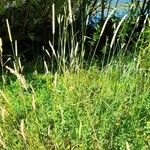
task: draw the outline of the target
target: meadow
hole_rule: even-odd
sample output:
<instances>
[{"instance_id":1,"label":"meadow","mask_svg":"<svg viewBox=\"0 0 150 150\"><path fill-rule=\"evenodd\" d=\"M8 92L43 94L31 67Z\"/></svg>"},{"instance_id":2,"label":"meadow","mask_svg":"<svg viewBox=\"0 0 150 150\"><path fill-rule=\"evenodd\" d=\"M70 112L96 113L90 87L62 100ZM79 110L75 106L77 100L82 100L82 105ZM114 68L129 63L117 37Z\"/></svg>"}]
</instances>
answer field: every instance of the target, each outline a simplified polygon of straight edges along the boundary
<instances>
[{"instance_id":1,"label":"meadow","mask_svg":"<svg viewBox=\"0 0 150 150\"><path fill-rule=\"evenodd\" d=\"M93 54L87 59L86 53L88 48L83 35L81 41L81 45L77 39L76 41L71 13L71 7L69 2L69 15L62 22L60 16L58 19L58 26L62 29L58 41L58 50L56 51L54 45L54 41L49 41L49 46L52 51L42 48L46 55L34 64L30 63L23 65L17 51L17 42L12 40L12 36L9 20L6 20L7 28L13 54L13 65L8 65L2 60L3 50L2 40L0 43L1 72L0 83L0 149L5 150L56 150L107 150L150 150L150 39L150 17L146 15L142 28L138 34L136 42L132 40L136 33L130 32L128 40L126 41L130 20L132 15L128 14L121 18L119 22L114 29L113 34L109 42L103 45L103 51L108 51L107 53L103 53L103 57L99 58L95 57L97 48L99 48L97 43L93 49ZM93 38L98 43L103 35L108 22L115 10L112 10L106 19L100 31L96 31ZM131 31L135 30L140 18L138 16L135 20L136 24ZM55 35L55 24L53 19L53 40ZM71 30L65 30L70 22ZM65 46L70 42L69 51L64 51L69 47ZM68 39L68 31L70 35L68 43L66 42ZM54 4L52 11L54 16ZM113 48L116 52L111 52Z\"/></svg>"}]
</instances>

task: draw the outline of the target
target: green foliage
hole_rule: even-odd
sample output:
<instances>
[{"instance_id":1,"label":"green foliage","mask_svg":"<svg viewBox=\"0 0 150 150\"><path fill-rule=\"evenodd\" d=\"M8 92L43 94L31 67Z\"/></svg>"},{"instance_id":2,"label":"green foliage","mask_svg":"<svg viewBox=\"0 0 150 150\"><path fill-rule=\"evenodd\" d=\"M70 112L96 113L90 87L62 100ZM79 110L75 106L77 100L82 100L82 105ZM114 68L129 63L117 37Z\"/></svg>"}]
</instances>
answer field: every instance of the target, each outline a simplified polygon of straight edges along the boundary
<instances>
[{"instance_id":1,"label":"green foliage","mask_svg":"<svg viewBox=\"0 0 150 150\"><path fill-rule=\"evenodd\" d=\"M149 38L150 32L147 26L145 31L140 32L136 43L133 42L131 49L134 53L127 56L124 55L129 44L124 41L127 34L128 23L119 21L121 28L115 29L108 45L103 45L108 48L111 53L113 49L109 46L116 37L116 49L120 52L117 57L113 58L104 65L104 60L102 65L98 62L94 65L88 66L89 69L84 69L84 50L86 51L84 43L84 30L82 34L81 44L77 42L73 24L70 23L67 14L59 25L59 39L57 44L59 45L58 52L55 51L54 47L50 44L54 59L48 63L55 65L52 68L52 72L50 72L45 59L40 59L40 64L35 65L30 62L27 69L35 71L34 73L27 71L26 75L14 68L7 67L11 74L2 74L0 82L0 149L34 149L40 150L53 149L99 149L110 150L119 149L123 150L127 149L144 150L150 149L150 95L149 93L150 89L149 58L150 58L149 51ZM36 5L36 9L30 7L31 11L36 11L26 20L36 21L31 26L44 20L39 18L46 12L42 12L50 1L32 1L32 6ZM44 64L45 70L45 74L40 74ZM95 41L98 40L98 33L93 36ZM17 11L23 6L17 4ZM35 20L30 18L35 14ZM114 37L115 33L119 32L118 36ZM68 47L69 51L65 51ZM37 13L39 7L39 12ZM118 44L118 39L120 40Z\"/></svg>"},{"instance_id":2,"label":"green foliage","mask_svg":"<svg viewBox=\"0 0 150 150\"><path fill-rule=\"evenodd\" d=\"M143 41L141 41L139 46L140 46L140 50L138 58L138 61L139 69L143 70L147 70L149 74L150 70L150 41L148 40L150 37L150 32L149 28L150 26L150 22L147 30L146 28L146 31L143 33L142 38L143 39L145 40Z\"/></svg>"},{"instance_id":3,"label":"green foliage","mask_svg":"<svg viewBox=\"0 0 150 150\"><path fill-rule=\"evenodd\" d=\"M62 75L57 74L53 75L34 75L26 77L28 83L32 84L32 89L29 88L28 91L24 91L20 86L19 81L11 81L11 84L3 86L0 96L1 112L0 124L1 140L3 142L3 146L1 142L1 149L5 147L8 149L58 149L69 149L73 148L78 149L126 149L126 141L132 149L140 150L149 148L149 123L150 119L149 112L150 105L149 100L149 93L150 85L149 87L150 76L144 79L136 68L136 63L121 63L119 64L114 62L104 69L100 71L97 67L93 67L88 70L81 70L77 73L66 72L66 74ZM24 122L23 127L21 127L22 121Z\"/></svg>"}]
</instances>

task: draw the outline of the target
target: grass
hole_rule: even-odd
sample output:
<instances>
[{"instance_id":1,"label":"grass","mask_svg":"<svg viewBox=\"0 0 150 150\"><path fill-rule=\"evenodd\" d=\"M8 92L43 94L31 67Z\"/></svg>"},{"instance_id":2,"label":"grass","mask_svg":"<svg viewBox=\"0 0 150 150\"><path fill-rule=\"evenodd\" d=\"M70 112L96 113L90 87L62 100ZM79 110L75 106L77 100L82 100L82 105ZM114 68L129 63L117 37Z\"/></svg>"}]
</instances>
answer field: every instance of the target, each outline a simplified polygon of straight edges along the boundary
<instances>
[{"instance_id":1,"label":"grass","mask_svg":"<svg viewBox=\"0 0 150 150\"><path fill-rule=\"evenodd\" d=\"M1 114L0 123L0 141L1 149L37 149L41 150L48 149L121 149L127 149L146 150L150 148L150 102L149 104L150 96L149 92L150 90L150 75L137 70L137 66L135 62L127 63L114 63L101 70L96 66L91 67L89 70L81 70L76 73L69 72L62 75L56 73L55 75L47 74L49 75L39 75L26 76L26 82L28 83L28 87L27 91L21 87L19 81L14 81L10 79L8 84L2 86L0 93Z\"/></svg>"},{"instance_id":2,"label":"grass","mask_svg":"<svg viewBox=\"0 0 150 150\"><path fill-rule=\"evenodd\" d=\"M120 20L117 26L114 30L114 33L110 43L105 43L104 48L108 48L108 58L103 58L102 63L100 60L95 63L94 57L98 44L93 52L91 62L85 66L84 56L86 52L85 45L86 38L83 32L81 43L78 42L75 35L70 1L68 0L69 16L63 16L59 15L58 20L59 31L58 48L56 52L54 45L55 35L55 5L53 4L52 9L53 21L52 28L53 40L49 42L51 52L43 47L43 51L47 54L49 61L45 58L41 59L39 64L27 64L28 68L23 69L17 49L17 41L14 47L8 19L6 21L10 40L14 56L13 67L6 66L2 58L3 50L1 40L0 47L0 55L2 70L2 74L0 84L0 149L13 150L21 150L25 149L34 150L60 149L71 150L76 149L87 150L85 149L93 150L97 149L112 150L150 150L150 75L149 71L150 45L149 39L150 33L149 26L144 25L142 30L136 43L129 44L134 36L134 31L129 37L128 41L124 42L127 32L123 30L129 26L126 22L127 15ZM108 16L97 39L99 42L109 19L115 10L115 8ZM118 50L118 55L113 52L111 57L112 50ZM5 68L12 74L5 73ZM72 29L67 29L70 24ZM134 54L129 53L130 49ZM88 26L85 23L85 28Z\"/></svg>"}]
</instances>

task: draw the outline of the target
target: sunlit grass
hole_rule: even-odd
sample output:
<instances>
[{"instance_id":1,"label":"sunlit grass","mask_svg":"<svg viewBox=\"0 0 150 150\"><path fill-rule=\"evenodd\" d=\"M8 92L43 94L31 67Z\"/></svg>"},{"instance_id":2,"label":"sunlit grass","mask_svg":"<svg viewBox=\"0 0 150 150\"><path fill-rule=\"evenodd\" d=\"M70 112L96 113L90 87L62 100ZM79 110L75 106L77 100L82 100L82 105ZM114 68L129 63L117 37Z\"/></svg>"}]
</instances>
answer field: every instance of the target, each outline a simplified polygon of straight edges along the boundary
<instances>
[{"instance_id":1,"label":"sunlit grass","mask_svg":"<svg viewBox=\"0 0 150 150\"><path fill-rule=\"evenodd\" d=\"M106 59L95 61L95 53L97 46L93 51L92 58L89 64L85 65L84 55L86 51L84 43L87 37L83 35L81 43L77 40L74 32L73 19L70 0L68 0L69 16L59 15L58 18L59 34L58 45L58 49L54 48L55 32L55 5L52 6L52 28L53 40L49 42L50 51L43 46L43 51L49 59L44 58L39 64L27 64L27 69L32 72L24 71L17 50L17 41L14 48L12 37L8 20L6 20L10 40L14 56L12 67L4 65L2 59L2 43L0 43L0 52L1 66L11 73L2 73L2 81L0 81L0 149L17 150L27 149L32 150L61 149L99 149L112 150L116 149L127 150L133 149L138 150L150 150L150 84L149 61L150 55L149 51L150 47L149 38L150 33L148 25L145 31L145 24L136 44L133 42L132 49L128 50L128 46L133 37L131 36L128 41L120 43L116 47L115 43L126 37L126 19L128 15L124 16L118 23L113 32L113 36L108 45L104 45L110 53L114 46L119 50L118 54L110 54ZM106 19L98 38L100 40L104 31L108 21L115 10L115 8ZM133 52L129 53L128 51L133 49ZM67 48L67 41L70 45ZM117 37L120 32L120 38ZM69 24L71 29L68 29Z\"/></svg>"},{"instance_id":2,"label":"sunlit grass","mask_svg":"<svg viewBox=\"0 0 150 150\"><path fill-rule=\"evenodd\" d=\"M150 87L150 76L143 72L139 72L135 62L118 64L114 62L114 63L101 70L100 70L95 66L88 70L81 70L77 73L67 73L63 75L56 74L54 75L37 75L27 76L26 80L30 86L29 86L27 91L20 87L20 82L10 80L11 85L4 85L1 90L0 94L1 112L0 125L1 123L1 148L16 149L25 149L23 148L32 149L82 149L126 149L126 144L127 142L131 149L149 149L149 119L150 97L149 93Z\"/></svg>"}]
</instances>

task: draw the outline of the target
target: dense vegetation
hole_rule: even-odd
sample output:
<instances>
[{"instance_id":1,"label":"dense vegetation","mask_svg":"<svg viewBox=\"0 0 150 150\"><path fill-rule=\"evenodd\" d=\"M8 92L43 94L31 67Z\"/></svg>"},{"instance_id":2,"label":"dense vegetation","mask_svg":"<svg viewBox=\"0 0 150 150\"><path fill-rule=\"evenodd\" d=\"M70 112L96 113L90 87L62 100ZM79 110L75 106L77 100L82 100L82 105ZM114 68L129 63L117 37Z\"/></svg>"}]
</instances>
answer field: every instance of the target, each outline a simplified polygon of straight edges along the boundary
<instances>
[{"instance_id":1,"label":"dense vegetation","mask_svg":"<svg viewBox=\"0 0 150 150\"><path fill-rule=\"evenodd\" d=\"M150 39L150 2L145 0L140 3L137 1L131 1L128 5L128 12L124 15L120 17L117 16L117 6L106 0L99 1L95 0L81 0L77 1L73 0L25 0L7 1L1 1L0 8L0 74L0 149L9 150L15 149L20 150L27 149L31 150L64 149L68 150L76 149L80 149L129 150L146 150L150 149Z\"/></svg>"}]
</instances>

